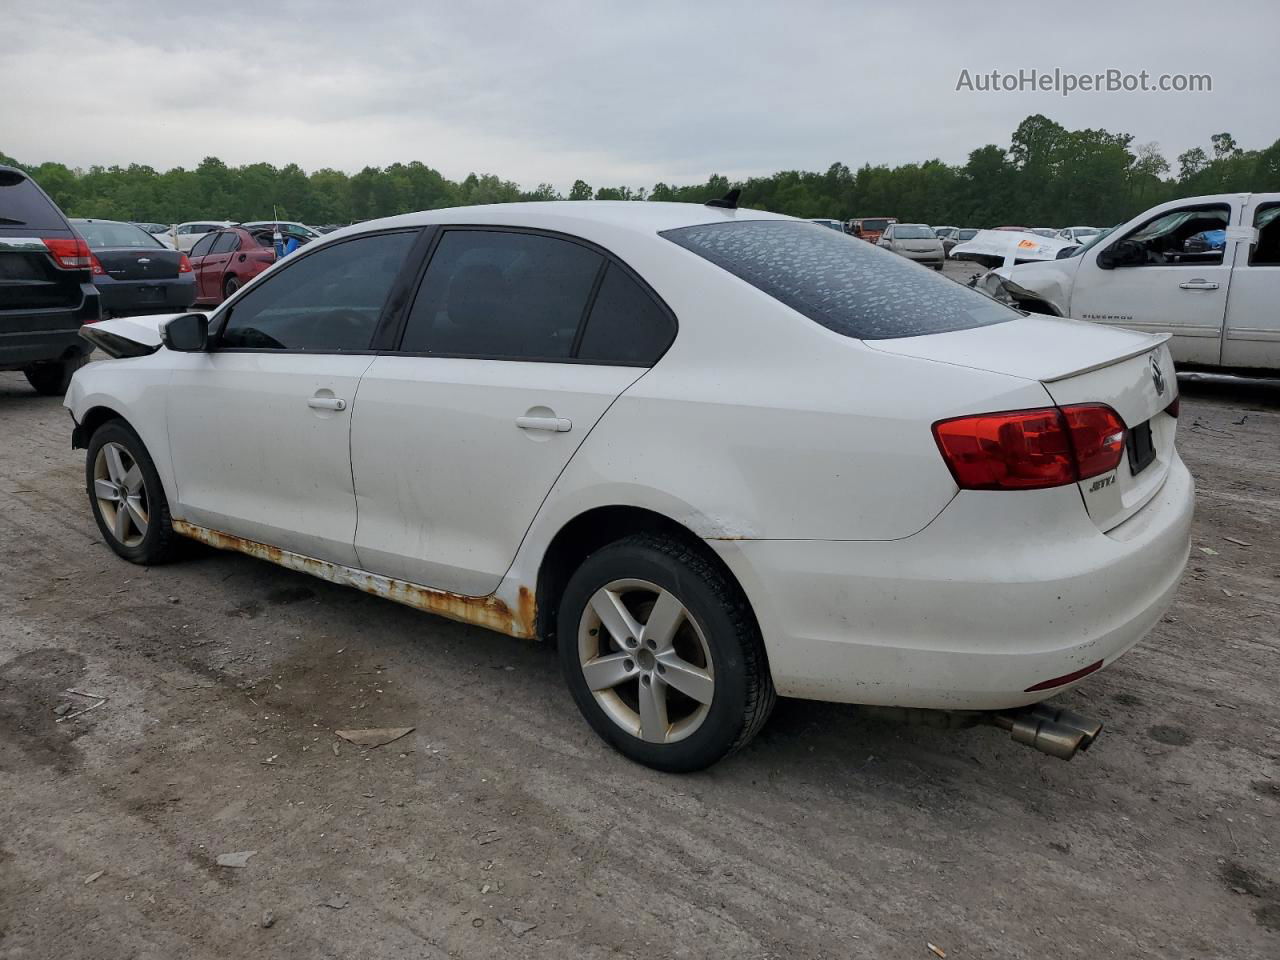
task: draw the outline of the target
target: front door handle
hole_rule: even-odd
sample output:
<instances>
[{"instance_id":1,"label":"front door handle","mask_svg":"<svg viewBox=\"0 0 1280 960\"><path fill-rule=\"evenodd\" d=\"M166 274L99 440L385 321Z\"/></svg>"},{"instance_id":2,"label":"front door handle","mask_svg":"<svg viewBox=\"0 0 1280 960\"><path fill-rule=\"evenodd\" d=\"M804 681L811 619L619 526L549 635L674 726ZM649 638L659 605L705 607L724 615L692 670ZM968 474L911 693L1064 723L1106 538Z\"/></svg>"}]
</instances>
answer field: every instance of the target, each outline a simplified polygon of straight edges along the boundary
<instances>
[{"instance_id":1,"label":"front door handle","mask_svg":"<svg viewBox=\"0 0 1280 960\"><path fill-rule=\"evenodd\" d=\"M331 397L313 397L308 400L308 406L314 409L341 411L345 410L347 405L345 400L341 398Z\"/></svg>"},{"instance_id":2,"label":"front door handle","mask_svg":"<svg viewBox=\"0 0 1280 960\"><path fill-rule=\"evenodd\" d=\"M518 428L526 430L540 430L554 432L569 432L572 428L572 422L565 418L530 416L519 416L515 421Z\"/></svg>"},{"instance_id":3,"label":"front door handle","mask_svg":"<svg viewBox=\"0 0 1280 960\"><path fill-rule=\"evenodd\" d=\"M1186 290L1215 290L1219 288L1218 282L1207 281L1202 279L1193 279L1179 284L1180 288Z\"/></svg>"}]
</instances>

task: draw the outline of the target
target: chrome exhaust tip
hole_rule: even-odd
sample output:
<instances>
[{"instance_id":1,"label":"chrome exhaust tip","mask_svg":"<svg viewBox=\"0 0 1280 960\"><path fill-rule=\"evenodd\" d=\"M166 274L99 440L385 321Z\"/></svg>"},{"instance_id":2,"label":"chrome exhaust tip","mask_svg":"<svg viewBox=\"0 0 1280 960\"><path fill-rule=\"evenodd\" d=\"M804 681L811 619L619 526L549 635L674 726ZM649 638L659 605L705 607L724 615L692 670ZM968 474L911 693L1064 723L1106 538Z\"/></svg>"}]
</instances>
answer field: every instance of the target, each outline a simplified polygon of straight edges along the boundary
<instances>
[{"instance_id":1,"label":"chrome exhaust tip","mask_svg":"<svg viewBox=\"0 0 1280 960\"><path fill-rule=\"evenodd\" d=\"M986 722L1009 732L1014 741L1063 760L1070 760L1079 752L1089 748L1102 730L1102 724L1068 710L1049 707L1044 704L1037 704L1017 711L1005 711L987 715Z\"/></svg>"}]
</instances>

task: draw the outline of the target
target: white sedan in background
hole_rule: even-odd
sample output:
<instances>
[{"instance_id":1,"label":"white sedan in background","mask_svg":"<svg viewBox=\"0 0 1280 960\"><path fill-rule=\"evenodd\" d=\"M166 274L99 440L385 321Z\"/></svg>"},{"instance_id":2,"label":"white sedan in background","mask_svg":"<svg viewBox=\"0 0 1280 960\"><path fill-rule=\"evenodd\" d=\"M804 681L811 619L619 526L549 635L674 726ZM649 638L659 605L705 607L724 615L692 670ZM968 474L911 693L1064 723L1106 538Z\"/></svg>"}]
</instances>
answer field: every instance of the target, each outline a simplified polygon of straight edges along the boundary
<instances>
[{"instance_id":1,"label":"white sedan in background","mask_svg":"<svg viewBox=\"0 0 1280 960\"><path fill-rule=\"evenodd\" d=\"M779 695L936 710L1009 728L1016 739L1063 758L1090 744L1100 725L1039 703L1113 661L1143 637L1170 603L1188 554L1194 487L1174 445L1178 386L1162 337L1020 313L837 230L735 206L732 197L715 205L592 202L498 205L407 214L312 242L205 315L113 320L84 328L114 359L80 369L67 393L94 517L112 550L136 564L172 559L180 536L248 554L513 636L555 639L569 688L586 719L605 740L634 760L673 772L703 768L751 740Z\"/></svg>"}]
</instances>

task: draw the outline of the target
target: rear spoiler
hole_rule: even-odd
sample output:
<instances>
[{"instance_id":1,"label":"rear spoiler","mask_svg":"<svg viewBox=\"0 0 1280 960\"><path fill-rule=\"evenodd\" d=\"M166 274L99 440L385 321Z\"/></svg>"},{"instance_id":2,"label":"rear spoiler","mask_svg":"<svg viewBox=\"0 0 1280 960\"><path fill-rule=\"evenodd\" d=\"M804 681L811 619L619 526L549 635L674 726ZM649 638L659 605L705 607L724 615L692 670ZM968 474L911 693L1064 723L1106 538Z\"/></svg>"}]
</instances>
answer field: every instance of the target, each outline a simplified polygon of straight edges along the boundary
<instances>
[{"instance_id":1,"label":"rear spoiler","mask_svg":"<svg viewBox=\"0 0 1280 960\"><path fill-rule=\"evenodd\" d=\"M1055 375L1051 377L1041 379L1041 383L1051 383L1060 381L1089 373L1096 370L1146 354L1171 339L1171 334L1150 334L1145 344L1122 354L1109 358L1104 361L1075 370Z\"/></svg>"}]
</instances>

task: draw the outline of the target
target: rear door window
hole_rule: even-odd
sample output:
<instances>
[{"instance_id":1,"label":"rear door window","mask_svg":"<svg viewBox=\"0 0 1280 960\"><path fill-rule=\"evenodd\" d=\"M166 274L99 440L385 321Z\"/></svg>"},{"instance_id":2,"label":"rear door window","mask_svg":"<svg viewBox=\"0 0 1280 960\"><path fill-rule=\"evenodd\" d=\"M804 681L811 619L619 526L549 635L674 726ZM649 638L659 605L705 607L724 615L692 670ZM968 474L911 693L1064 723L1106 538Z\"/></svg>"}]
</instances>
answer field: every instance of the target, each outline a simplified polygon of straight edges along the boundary
<instances>
[{"instance_id":1,"label":"rear door window","mask_svg":"<svg viewBox=\"0 0 1280 960\"><path fill-rule=\"evenodd\" d=\"M66 229L66 225L58 210L29 178L19 173L8 171L0 171L0 227L7 226L29 227L39 229Z\"/></svg>"},{"instance_id":2,"label":"rear door window","mask_svg":"<svg viewBox=\"0 0 1280 960\"><path fill-rule=\"evenodd\" d=\"M203 237L195 243L190 252L190 257L194 258L204 256L210 252L217 235L211 234Z\"/></svg>"},{"instance_id":3,"label":"rear door window","mask_svg":"<svg viewBox=\"0 0 1280 960\"><path fill-rule=\"evenodd\" d=\"M979 327L1016 319L1019 314L981 294L891 252L810 223L786 220L762 220L713 223L663 231L661 236L693 252L824 327L853 338L872 340L925 335Z\"/></svg>"},{"instance_id":4,"label":"rear door window","mask_svg":"<svg viewBox=\"0 0 1280 960\"><path fill-rule=\"evenodd\" d=\"M569 360L597 276L605 261L602 255L588 247L559 237L501 230L447 229L436 247L407 321L401 347L402 352L492 359Z\"/></svg>"},{"instance_id":5,"label":"rear door window","mask_svg":"<svg viewBox=\"0 0 1280 960\"><path fill-rule=\"evenodd\" d=\"M217 234L210 252L213 253L225 253L235 250L239 244L239 237L235 232L229 231Z\"/></svg>"},{"instance_id":6,"label":"rear door window","mask_svg":"<svg viewBox=\"0 0 1280 960\"><path fill-rule=\"evenodd\" d=\"M291 258L290 262L242 294L230 308L218 340L218 349L303 350L317 353L368 350L381 313L417 231L364 235Z\"/></svg>"}]
</instances>

